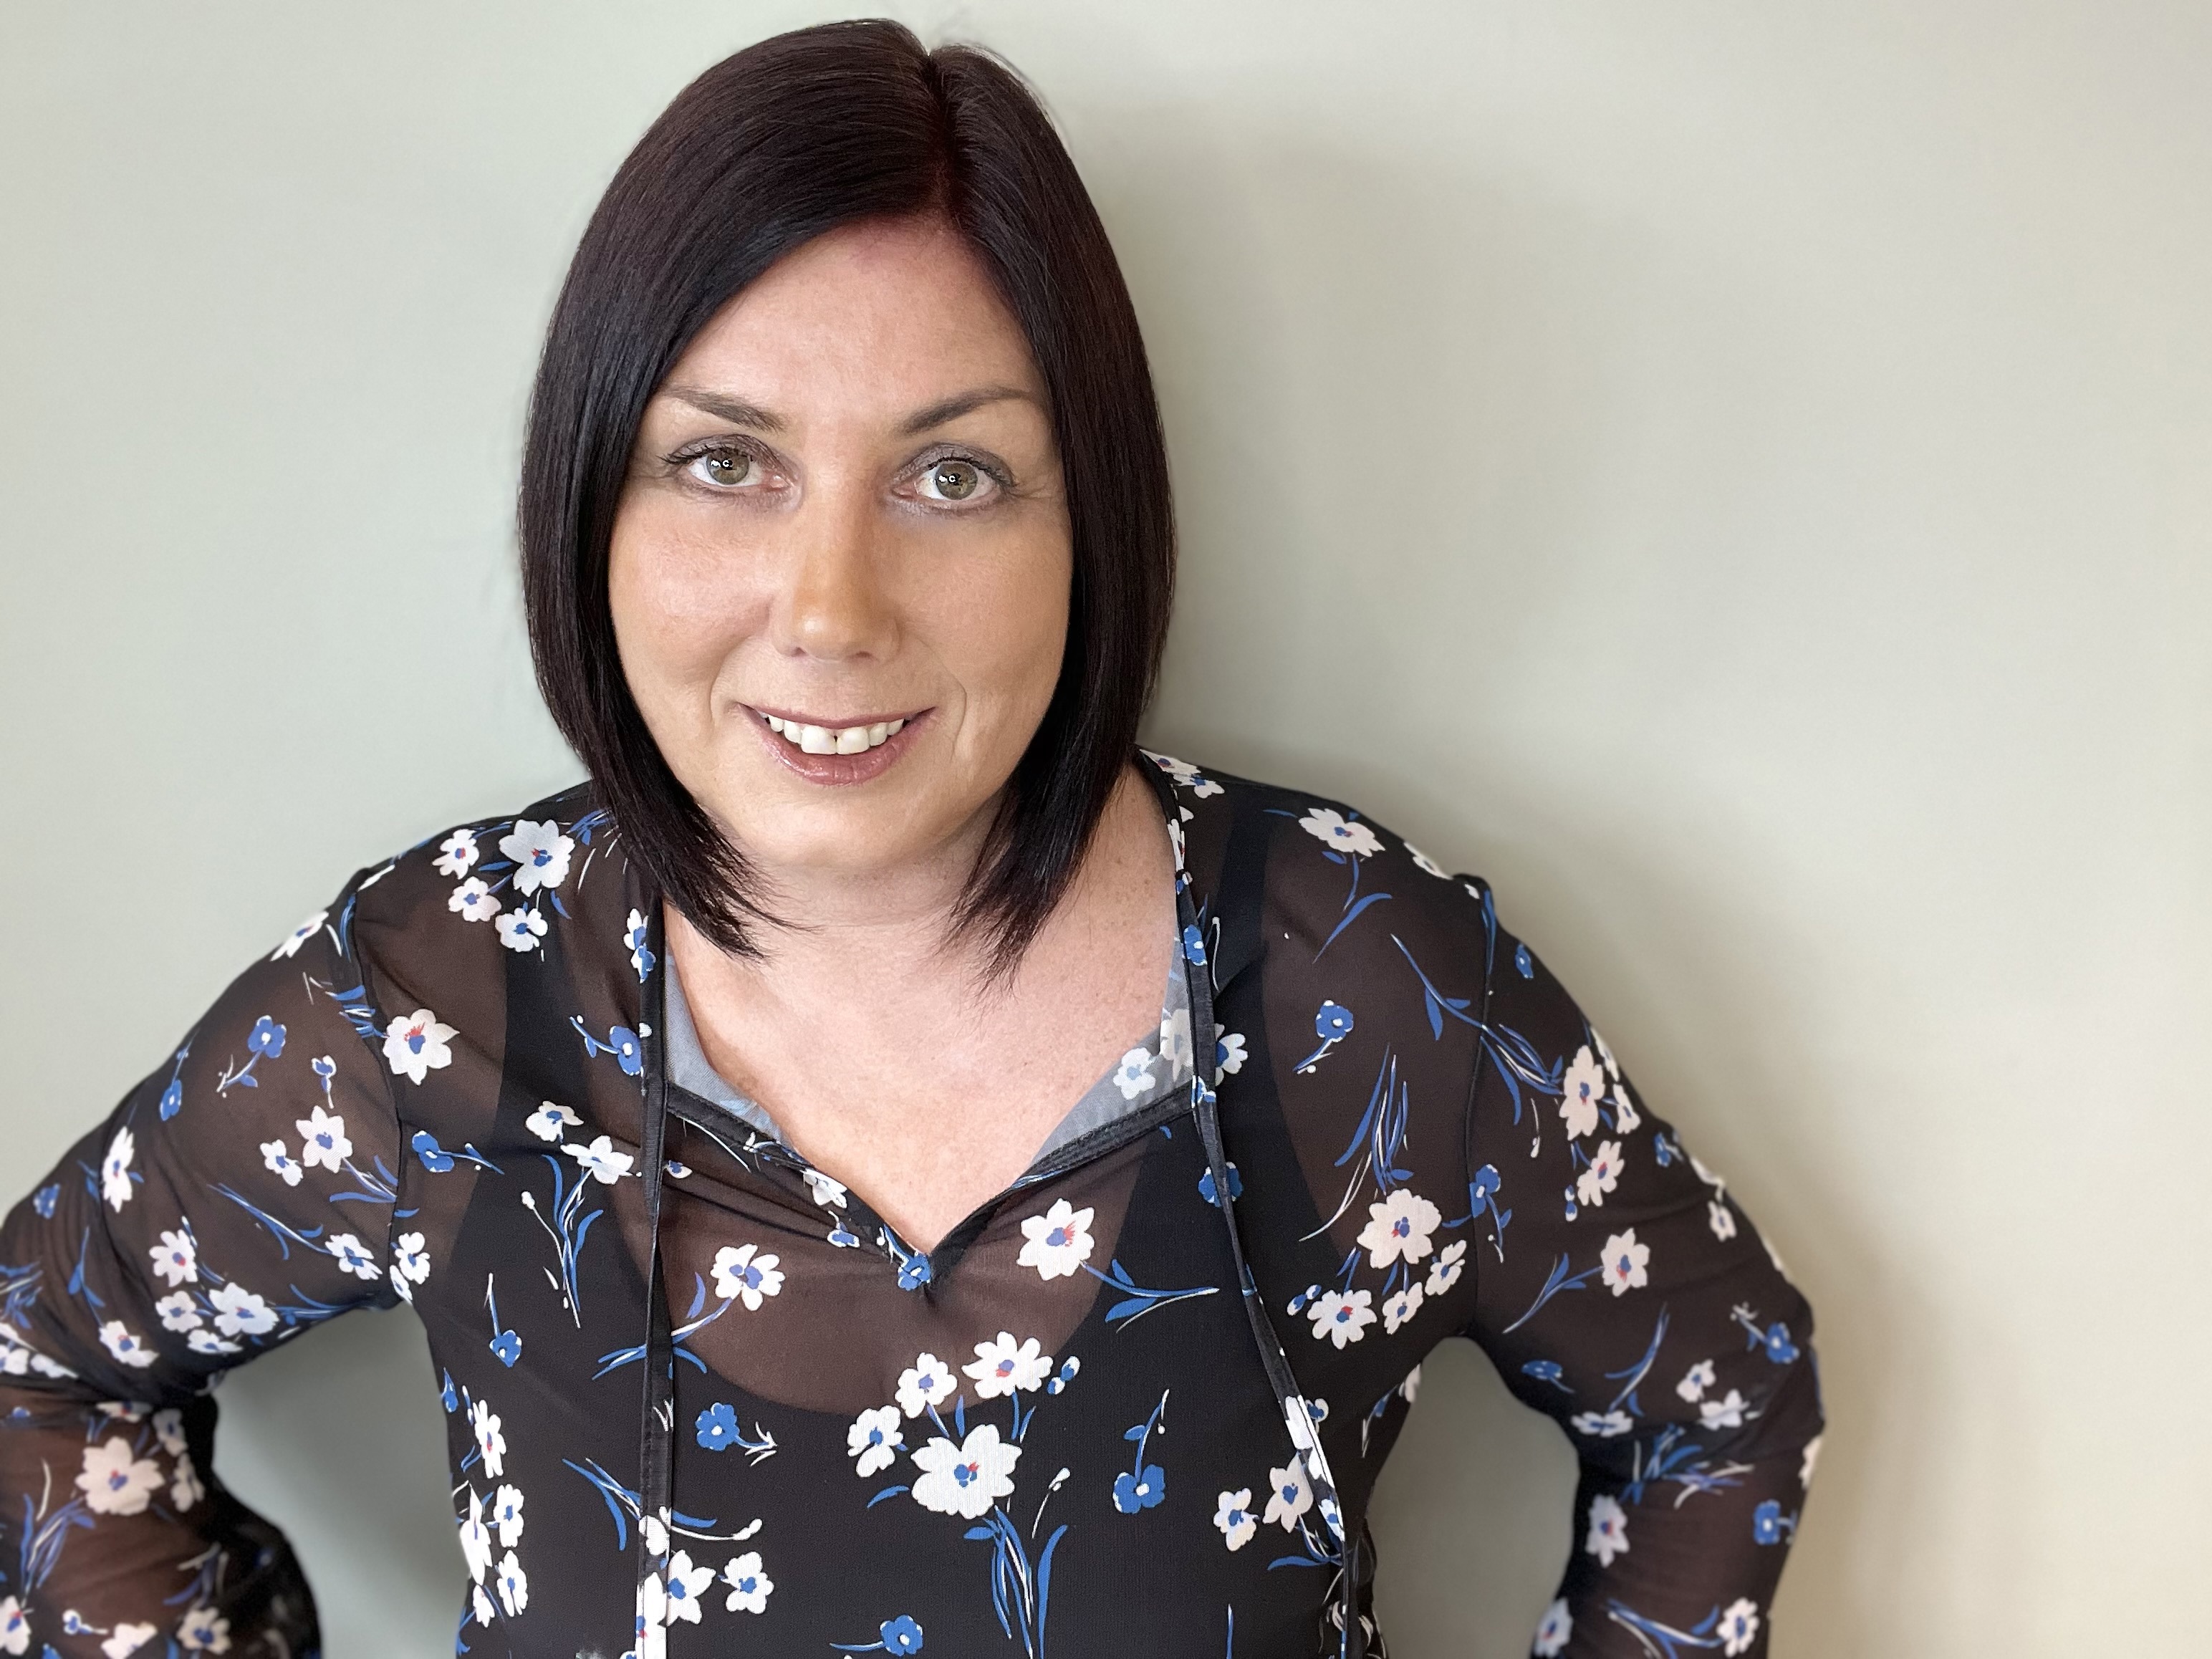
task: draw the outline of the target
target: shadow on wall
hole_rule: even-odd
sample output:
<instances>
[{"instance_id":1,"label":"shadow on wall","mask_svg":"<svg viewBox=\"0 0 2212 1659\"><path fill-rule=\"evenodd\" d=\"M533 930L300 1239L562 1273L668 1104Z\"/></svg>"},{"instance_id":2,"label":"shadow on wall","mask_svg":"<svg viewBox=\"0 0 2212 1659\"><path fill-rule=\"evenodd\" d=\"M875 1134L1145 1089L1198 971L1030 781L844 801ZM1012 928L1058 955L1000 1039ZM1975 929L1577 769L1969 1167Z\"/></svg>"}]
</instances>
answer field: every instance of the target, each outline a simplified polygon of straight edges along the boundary
<instances>
[{"instance_id":1,"label":"shadow on wall","mask_svg":"<svg viewBox=\"0 0 2212 1659\"><path fill-rule=\"evenodd\" d=\"M1604 777L1564 786L1536 714L1561 659L1603 643L1577 637L1577 595L1620 574L1656 596L1647 627L1663 628L1671 579L1636 546L1640 499L1669 487L1662 434L1670 424L1715 428L1751 473L1768 447L1767 298L1662 270L1636 232L1477 174L1321 147L1310 129L1230 131L1214 110L1150 106L1092 118L1088 173L1138 299L1175 453L1184 573L1152 741L1227 769L1340 796L1498 881L1509 923L1529 934L1629 1059L1646 1097L1739 1191L1814 1304L1829 1429L1819 1484L1779 1601L1780 1651L1854 1658L1868 1650L1871 1613L1919 1571L1884 1515L1927 1500L1929 1354L1906 1352L1904 1334L1933 1328L1906 1262L1888 1259L1822 1148L1852 1102L1823 1094L1821 1008L1789 1003L1771 969L1807 950L1729 869L1772 868L1775 850L1723 791L1686 781L1710 854L1693 866L1660 853L1634 817L1605 803ZM1445 1342L1425 1365L1419 1403L1377 1491L1378 1605L1395 1659L1518 1659L1580 1534L1566 1437L1517 1404L1469 1345ZM1682 419L1652 407L1652 354L1684 368ZM1620 720L1670 770L1668 735L1633 713ZM1855 1034L1867 1044L1908 1040L1896 1027ZM1899 994L1887 1000L1905 1024L1926 1017Z\"/></svg>"}]
</instances>

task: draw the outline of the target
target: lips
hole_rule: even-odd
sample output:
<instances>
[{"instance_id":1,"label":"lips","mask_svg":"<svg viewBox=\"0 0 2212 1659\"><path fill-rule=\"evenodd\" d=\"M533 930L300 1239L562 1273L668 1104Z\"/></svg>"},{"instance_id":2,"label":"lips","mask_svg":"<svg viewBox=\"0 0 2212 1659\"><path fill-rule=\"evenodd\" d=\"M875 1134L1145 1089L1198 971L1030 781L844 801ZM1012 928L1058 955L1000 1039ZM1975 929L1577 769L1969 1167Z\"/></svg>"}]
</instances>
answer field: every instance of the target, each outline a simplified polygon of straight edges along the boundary
<instances>
[{"instance_id":1,"label":"lips","mask_svg":"<svg viewBox=\"0 0 2212 1659\"><path fill-rule=\"evenodd\" d=\"M770 755L786 768L811 782L830 786L862 783L881 775L911 746L916 731L927 726L933 709L926 708L910 714L835 723L796 714L780 714L753 708L754 724Z\"/></svg>"}]
</instances>

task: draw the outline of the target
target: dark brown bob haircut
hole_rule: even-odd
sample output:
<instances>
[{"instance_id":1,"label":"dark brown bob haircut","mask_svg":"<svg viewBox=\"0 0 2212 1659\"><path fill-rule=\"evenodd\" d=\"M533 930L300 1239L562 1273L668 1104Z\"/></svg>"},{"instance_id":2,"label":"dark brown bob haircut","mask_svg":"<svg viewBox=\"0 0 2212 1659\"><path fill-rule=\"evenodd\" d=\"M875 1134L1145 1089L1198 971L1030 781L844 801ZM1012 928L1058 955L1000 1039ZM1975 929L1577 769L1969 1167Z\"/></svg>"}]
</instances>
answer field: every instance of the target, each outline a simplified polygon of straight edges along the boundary
<instances>
[{"instance_id":1,"label":"dark brown bob haircut","mask_svg":"<svg viewBox=\"0 0 2212 1659\"><path fill-rule=\"evenodd\" d=\"M612 524L645 408L686 346L720 308L786 254L833 228L868 219L940 216L977 254L1022 329L1047 389L1073 535L1070 623L1055 695L1012 776L954 919L955 935L977 933L996 972L1009 971L1066 888L1127 759L1155 679L1172 599L1175 549L1166 453L1137 320L1107 235L1072 161L1036 97L1008 65L972 46L929 50L898 23L870 20L809 27L762 41L714 65L688 87L647 131L612 180L581 239L552 315L531 404L518 506L524 590L537 678L556 723L583 762L629 846L686 918L725 951L757 955L753 925L781 921L763 906L745 860L661 757L625 684L610 611L607 568Z\"/></svg>"}]
</instances>

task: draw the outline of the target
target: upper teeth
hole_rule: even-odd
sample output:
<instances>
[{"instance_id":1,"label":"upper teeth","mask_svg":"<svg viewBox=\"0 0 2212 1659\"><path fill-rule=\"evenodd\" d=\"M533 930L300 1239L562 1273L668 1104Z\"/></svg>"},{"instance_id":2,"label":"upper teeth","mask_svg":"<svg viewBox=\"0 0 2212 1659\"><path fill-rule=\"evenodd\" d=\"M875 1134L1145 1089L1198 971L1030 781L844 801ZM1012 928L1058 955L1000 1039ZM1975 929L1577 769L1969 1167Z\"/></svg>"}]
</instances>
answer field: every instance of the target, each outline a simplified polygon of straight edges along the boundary
<instances>
[{"instance_id":1,"label":"upper teeth","mask_svg":"<svg viewBox=\"0 0 2212 1659\"><path fill-rule=\"evenodd\" d=\"M808 754L858 754L880 744L905 725L904 719L843 728L831 728L787 720L769 714L763 717L769 727Z\"/></svg>"}]
</instances>

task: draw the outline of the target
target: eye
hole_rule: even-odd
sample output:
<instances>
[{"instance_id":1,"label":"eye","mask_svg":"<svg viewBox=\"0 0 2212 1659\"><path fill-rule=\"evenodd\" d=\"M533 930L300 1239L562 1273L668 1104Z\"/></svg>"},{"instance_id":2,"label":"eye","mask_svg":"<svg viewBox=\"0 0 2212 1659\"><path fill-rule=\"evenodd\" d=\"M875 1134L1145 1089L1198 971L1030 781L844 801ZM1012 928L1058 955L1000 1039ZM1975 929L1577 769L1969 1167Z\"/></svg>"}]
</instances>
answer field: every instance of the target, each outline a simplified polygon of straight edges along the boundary
<instances>
[{"instance_id":1,"label":"eye","mask_svg":"<svg viewBox=\"0 0 2212 1659\"><path fill-rule=\"evenodd\" d=\"M958 457L947 457L928 464L918 479L919 491L924 499L951 504L963 503L988 497L996 481L975 462Z\"/></svg>"},{"instance_id":2,"label":"eye","mask_svg":"<svg viewBox=\"0 0 2212 1659\"><path fill-rule=\"evenodd\" d=\"M687 469L699 482L718 489L732 489L757 482L760 470L755 458L741 450L720 447L695 454L687 460Z\"/></svg>"}]
</instances>

